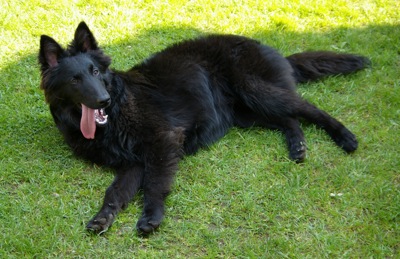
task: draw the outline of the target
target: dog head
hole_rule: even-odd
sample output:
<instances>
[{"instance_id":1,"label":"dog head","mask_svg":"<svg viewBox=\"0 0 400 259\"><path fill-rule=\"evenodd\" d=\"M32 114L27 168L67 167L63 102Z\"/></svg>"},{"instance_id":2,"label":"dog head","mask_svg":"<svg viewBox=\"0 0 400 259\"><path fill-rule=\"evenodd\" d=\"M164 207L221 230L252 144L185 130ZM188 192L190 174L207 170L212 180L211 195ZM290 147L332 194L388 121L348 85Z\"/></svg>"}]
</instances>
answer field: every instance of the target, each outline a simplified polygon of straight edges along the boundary
<instances>
[{"instance_id":1,"label":"dog head","mask_svg":"<svg viewBox=\"0 0 400 259\"><path fill-rule=\"evenodd\" d=\"M111 103L110 95L105 87L109 84L108 77L109 72L108 68L111 62L110 57L106 56L99 47L93 35L85 23L81 22L75 32L74 38L67 49L63 49L54 39L46 35L42 35L40 41L39 62L41 66L41 87L44 91L46 99L50 106L56 106L61 103L69 105L75 105L82 108L81 127L82 134L87 138L94 138L95 129L96 125L107 123L107 118L103 110Z\"/></svg>"}]
</instances>

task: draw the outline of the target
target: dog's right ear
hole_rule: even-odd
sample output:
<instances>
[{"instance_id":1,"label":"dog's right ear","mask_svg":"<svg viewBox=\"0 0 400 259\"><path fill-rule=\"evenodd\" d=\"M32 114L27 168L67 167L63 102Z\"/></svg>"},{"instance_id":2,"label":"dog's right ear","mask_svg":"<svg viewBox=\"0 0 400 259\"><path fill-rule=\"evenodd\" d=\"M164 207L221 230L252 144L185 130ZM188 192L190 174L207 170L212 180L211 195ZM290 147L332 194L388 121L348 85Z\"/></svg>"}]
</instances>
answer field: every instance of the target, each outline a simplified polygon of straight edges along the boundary
<instances>
[{"instance_id":1,"label":"dog's right ear","mask_svg":"<svg viewBox=\"0 0 400 259\"><path fill-rule=\"evenodd\" d=\"M58 62L64 52L64 51L60 45L52 38L48 36L44 35L42 35L40 41L39 61L42 66L43 69L50 67L54 67L58 66Z\"/></svg>"}]
</instances>

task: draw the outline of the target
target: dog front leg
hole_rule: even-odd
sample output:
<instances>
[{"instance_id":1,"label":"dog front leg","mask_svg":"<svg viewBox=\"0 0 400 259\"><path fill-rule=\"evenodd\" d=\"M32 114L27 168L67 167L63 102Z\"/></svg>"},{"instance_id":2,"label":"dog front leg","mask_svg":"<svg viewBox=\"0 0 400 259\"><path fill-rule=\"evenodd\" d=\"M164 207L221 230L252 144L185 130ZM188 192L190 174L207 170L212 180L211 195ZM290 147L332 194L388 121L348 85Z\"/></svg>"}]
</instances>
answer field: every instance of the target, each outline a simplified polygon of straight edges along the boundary
<instances>
[{"instance_id":1,"label":"dog front leg","mask_svg":"<svg viewBox=\"0 0 400 259\"><path fill-rule=\"evenodd\" d=\"M143 177L144 206L141 218L138 221L136 227L139 233L145 235L154 231L160 224L164 216L164 202L167 195L169 194L175 173L178 168L178 163L182 154L182 147L184 139L183 128L178 127L168 131L163 131L158 133L153 140L153 145L148 151L145 166L145 173Z\"/></svg>"},{"instance_id":2,"label":"dog front leg","mask_svg":"<svg viewBox=\"0 0 400 259\"><path fill-rule=\"evenodd\" d=\"M111 226L120 210L126 208L129 202L137 192L139 189L143 178L144 168L140 166L136 166L127 170L119 170L112 184L107 188L104 199L102 207L100 210L87 225L86 228L91 231L98 233L102 233L106 231Z\"/></svg>"},{"instance_id":3,"label":"dog front leg","mask_svg":"<svg viewBox=\"0 0 400 259\"><path fill-rule=\"evenodd\" d=\"M152 232L157 228L158 228L164 216L164 207L165 199L169 193L172 182L173 177L173 173L163 170L156 173L152 173L146 172L143 185L144 199L144 206L141 218L138 221L136 227L139 233L144 235L148 234Z\"/></svg>"}]
</instances>

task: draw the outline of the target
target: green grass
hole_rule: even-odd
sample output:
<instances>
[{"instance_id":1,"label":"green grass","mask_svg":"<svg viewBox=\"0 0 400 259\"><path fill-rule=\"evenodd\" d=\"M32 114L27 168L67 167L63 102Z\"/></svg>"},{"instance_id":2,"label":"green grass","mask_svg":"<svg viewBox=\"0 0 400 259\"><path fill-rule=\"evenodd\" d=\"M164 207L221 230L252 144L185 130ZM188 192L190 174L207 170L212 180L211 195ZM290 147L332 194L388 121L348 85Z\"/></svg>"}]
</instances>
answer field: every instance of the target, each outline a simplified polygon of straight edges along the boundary
<instances>
[{"instance_id":1,"label":"green grass","mask_svg":"<svg viewBox=\"0 0 400 259\"><path fill-rule=\"evenodd\" d=\"M400 256L400 187L400 78L400 5L397 0L329 1L155 1L0 1L0 254L0 258L185 258L189 257L224 258L387 258ZM121 213L110 230L103 236L88 235L83 226L98 211L105 189L114 177L108 171L75 158L64 143L53 122L39 87L39 71L36 59L40 34L50 35L63 44L69 43L77 24L82 20L86 21L107 53L113 57L115 69L127 69L153 53L174 42L206 33L235 33L255 38L278 49L285 55L304 50L322 49L356 53L371 57L373 68L345 77L339 76L298 88L304 97L344 122L360 139L359 151L347 156L332 143L325 133L309 125L303 125L309 149L306 163L296 164L288 160L284 139L280 133L258 129L246 130L234 129L218 143L182 161L172 193L167 200L166 218L159 230L147 239L138 237L134 227L141 211L141 196L136 197L127 210ZM331 193L344 195L331 197Z\"/></svg>"}]
</instances>

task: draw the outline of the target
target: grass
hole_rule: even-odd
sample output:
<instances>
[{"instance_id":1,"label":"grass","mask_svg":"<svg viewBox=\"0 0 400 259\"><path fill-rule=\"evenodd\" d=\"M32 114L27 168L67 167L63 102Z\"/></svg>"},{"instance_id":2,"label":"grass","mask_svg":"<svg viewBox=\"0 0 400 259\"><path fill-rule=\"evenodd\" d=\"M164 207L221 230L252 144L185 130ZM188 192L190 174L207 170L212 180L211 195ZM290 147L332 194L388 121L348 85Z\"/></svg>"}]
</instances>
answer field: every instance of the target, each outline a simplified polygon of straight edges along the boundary
<instances>
[{"instance_id":1,"label":"grass","mask_svg":"<svg viewBox=\"0 0 400 259\"><path fill-rule=\"evenodd\" d=\"M397 0L335 1L144 1L0 1L0 199L0 258L170 258L200 257L205 258L304 258L398 258L400 254L400 230L399 223L400 201L400 147L399 143L400 105L400 4ZM167 201L166 218L158 232L146 239L137 236L134 227L142 209L140 194L104 236L87 235L83 226L99 208L105 189L112 180L112 173L74 157L64 143L53 122L39 87L39 71L36 59L40 34L50 35L63 44L69 43L77 24L82 20L86 21L107 53L113 57L113 68L127 69L153 53L174 42L206 33L235 33L255 38L278 49L285 55L314 48L357 53L370 57L373 63L372 68L350 76L330 78L319 82L302 86L298 89L304 97L341 120L359 137L359 151L347 156L329 140L325 133L309 125L303 125L309 149L306 163L296 164L288 160L283 136L277 132L254 129L248 130L234 129L218 143L181 162L173 190Z\"/></svg>"}]
</instances>

